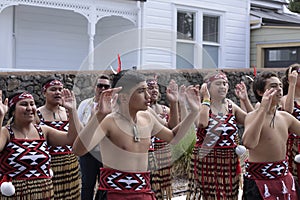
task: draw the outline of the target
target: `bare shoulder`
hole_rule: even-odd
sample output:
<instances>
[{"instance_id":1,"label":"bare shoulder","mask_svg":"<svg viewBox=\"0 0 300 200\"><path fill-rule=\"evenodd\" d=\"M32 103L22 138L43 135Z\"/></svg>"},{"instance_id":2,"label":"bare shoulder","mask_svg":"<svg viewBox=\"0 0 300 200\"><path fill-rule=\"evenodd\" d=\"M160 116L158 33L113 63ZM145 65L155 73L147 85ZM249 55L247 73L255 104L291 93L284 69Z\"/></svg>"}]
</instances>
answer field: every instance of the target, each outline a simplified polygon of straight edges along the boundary
<instances>
[{"instance_id":1,"label":"bare shoulder","mask_svg":"<svg viewBox=\"0 0 300 200\"><path fill-rule=\"evenodd\" d=\"M42 111L43 110L45 106L44 105L37 108L38 111Z\"/></svg>"},{"instance_id":2,"label":"bare shoulder","mask_svg":"<svg viewBox=\"0 0 300 200\"><path fill-rule=\"evenodd\" d=\"M146 110L144 111L139 111L137 114L139 120L142 121L149 122L154 120L152 119L155 119L154 113L150 112L152 111Z\"/></svg>"},{"instance_id":3,"label":"bare shoulder","mask_svg":"<svg viewBox=\"0 0 300 200\"><path fill-rule=\"evenodd\" d=\"M108 114L101 122L98 123L101 124L102 127L109 127L113 125L113 123L114 125L116 120L119 116L116 114L118 113L112 113Z\"/></svg>"},{"instance_id":4,"label":"bare shoulder","mask_svg":"<svg viewBox=\"0 0 300 200\"><path fill-rule=\"evenodd\" d=\"M295 117L289 113L285 111L278 110L277 112L279 116L281 116L285 118L286 119L294 119Z\"/></svg>"},{"instance_id":5,"label":"bare shoulder","mask_svg":"<svg viewBox=\"0 0 300 200\"><path fill-rule=\"evenodd\" d=\"M4 126L2 127L1 128L1 135L7 136L8 138L9 134L8 129Z\"/></svg>"}]
</instances>

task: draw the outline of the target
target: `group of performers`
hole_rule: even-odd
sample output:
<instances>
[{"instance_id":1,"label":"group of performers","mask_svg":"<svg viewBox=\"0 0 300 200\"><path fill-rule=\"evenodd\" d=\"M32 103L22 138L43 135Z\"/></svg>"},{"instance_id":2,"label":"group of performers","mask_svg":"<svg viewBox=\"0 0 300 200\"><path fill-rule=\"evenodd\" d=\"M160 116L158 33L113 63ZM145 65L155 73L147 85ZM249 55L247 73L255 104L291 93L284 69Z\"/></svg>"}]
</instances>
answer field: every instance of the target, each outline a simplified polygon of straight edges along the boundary
<instances>
[{"instance_id":1,"label":"group of performers","mask_svg":"<svg viewBox=\"0 0 300 200\"><path fill-rule=\"evenodd\" d=\"M177 144L189 131L192 126L195 130L197 139L192 152L189 164L189 186L187 194L187 200L206 199L204 200L238 199L240 186L243 179L243 200L274 199L298 199L300 167L295 158L299 151L300 125L300 75L300 65L296 64L289 67L282 82L275 73L263 71L254 78L252 89L258 101L254 109L249 101L246 87L244 83L236 85L236 94L241 102L241 107L226 97L229 89L228 79L225 73L218 71L207 74L201 86L181 86L181 93L175 81L171 80L165 91L169 106L159 104L159 85L156 77L149 80L136 70L125 70L113 75L111 81L105 76L97 78L95 86L95 96L83 102L78 108L79 118L76 108L76 99L72 92L64 88L60 80L53 78L46 80L42 88L46 103L37 109L32 94L24 91L15 93L0 103L0 155L1 199L95 199L99 200L130 199L144 200L165 199L170 200L172 196L172 180L171 176L172 158L172 146ZM249 154L242 171L239 155L244 153L241 143L247 148ZM3 121L7 111L11 120L3 127ZM244 125L244 132L240 138L238 125ZM97 194L93 195L96 179L98 180ZM81 168L85 169L82 173L82 183L80 173ZM80 168L78 160L80 156Z\"/></svg>"}]
</instances>

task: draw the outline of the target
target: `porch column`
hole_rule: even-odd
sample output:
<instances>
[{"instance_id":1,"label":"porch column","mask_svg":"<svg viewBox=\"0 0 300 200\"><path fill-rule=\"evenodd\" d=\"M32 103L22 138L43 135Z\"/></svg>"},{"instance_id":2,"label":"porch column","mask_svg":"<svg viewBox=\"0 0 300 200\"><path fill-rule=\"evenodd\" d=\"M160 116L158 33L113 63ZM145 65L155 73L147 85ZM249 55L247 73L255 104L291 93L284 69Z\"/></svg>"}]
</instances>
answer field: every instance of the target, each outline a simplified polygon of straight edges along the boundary
<instances>
[{"instance_id":1,"label":"porch column","mask_svg":"<svg viewBox=\"0 0 300 200\"><path fill-rule=\"evenodd\" d=\"M94 40L96 27L96 23L94 21L93 19L93 21L89 21L88 28L89 42L89 46L88 63L88 69L90 70L94 70Z\"/></svg>"}]
</instances>

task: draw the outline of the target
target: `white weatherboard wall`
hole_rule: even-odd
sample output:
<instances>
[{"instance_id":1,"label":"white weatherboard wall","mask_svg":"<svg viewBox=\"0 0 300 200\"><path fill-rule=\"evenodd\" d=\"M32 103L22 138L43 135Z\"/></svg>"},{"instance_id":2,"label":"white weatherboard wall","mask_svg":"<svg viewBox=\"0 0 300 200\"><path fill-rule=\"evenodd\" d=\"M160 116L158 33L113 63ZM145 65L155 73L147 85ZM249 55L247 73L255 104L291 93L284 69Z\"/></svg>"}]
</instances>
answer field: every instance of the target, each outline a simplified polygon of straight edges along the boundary
<instances>
[{"instance_id":1,"label":"white weatherboard wall","mask_svg":"<svg viewBox=\"0 0 300 200\"><path fill-rule=\"evenodd\" d=\"M143 40L143 48L149 48L160 49L160 51L151 50L144 52L142 60L145 66L159 66L163 65L166 68L176 68L176 63L174 57L174 52L176 52L176 18L177 7L185 7L189 9L196 9L201 10L204 12L209 11L213 12L214 11L224 13L221 24L221 43L219 65L220 68L249 68L249 8L250 4L249 0L229 0L223 1L193 0L188 0L184 1L180 0L152 0L146 2L145 5L143 20L143 26L145 29ZM146 30L150 28L150 32Z\"/></svg>"},{"instance_id":2,"label":"white weatherboard wall","mask_svg":"<svg viewBox=\"0 0 300 200\"><path fill-rule=\"evenodd\" d=\"M13 18L12 17L13 11L12 6L11 8L7 8L7 9L0 13L0 68L1 68L5 69L10 68L14 65L13 62L13 48L12 50L14 40L13 35L13 29L12 22Z\"/></svg>"},{"instance_id":3,"label":"white weatherboard wall","mask_svg":"<svg viewBox=\"0 0 300 200\"><path fill-rule=\"evenodd\" d=\"M80 64L87 55L88 49L87 21L83 16L71 11L62 10L29 6L16 6L16 20L15 24L16 34L16 68L23 69L33 69L56 70L75 70L79 68Z\"/></svg>"},{"instance_id":4,"label":"white weatherboard wall","mask_svg":"<svg viewBox=\"0 0 300 200\"><path fill-rule=\"evenodd\" d=\"M139 69L176 69L176 14L179 7L189 8L197 10L222 13L220 31L221 31L219 59L219 68L249 68L249 12L250 0L231 0L221 1L199 0L149 0L145 3L126 0L107 1L97 2L98 6L110 7L108 15L97 21L94 39L88 33L88 20L81 14L68 10L26 5L20 5L14 6L14 13L12 6L5 8L0 14L0 46L5 48L0 48L0 68L10 68L28 70L74 70L87 69L83 63L87 61L88 52L92 39L95 47L103 43L103 49L94 55L94 69L106 69L108 64L112 64L115 69L117 54L121 52L122 65L126 68L137 65ZM129 12L132 8L138 12L138 16L130 15L128 19L126 8ZM31 0L22 2L36 4L47 0L36 1ZM130 46L129 50L122 49L121 43ZM123 17L119 16L119 8L124 8L126 12L122 12ZM125 32L133 30L133 36L127 36ZM115 43L112 47L108 42L110 38ZM93 0L86 0L88 6ZM119 34L120 38L112 38ZM0 0L0 5L6 0ZM196 33L199 37L202 33ZM142 28L137 31L138 26ZM201 47L201 42L197 44Z\"/></svg>"}]
</instances>

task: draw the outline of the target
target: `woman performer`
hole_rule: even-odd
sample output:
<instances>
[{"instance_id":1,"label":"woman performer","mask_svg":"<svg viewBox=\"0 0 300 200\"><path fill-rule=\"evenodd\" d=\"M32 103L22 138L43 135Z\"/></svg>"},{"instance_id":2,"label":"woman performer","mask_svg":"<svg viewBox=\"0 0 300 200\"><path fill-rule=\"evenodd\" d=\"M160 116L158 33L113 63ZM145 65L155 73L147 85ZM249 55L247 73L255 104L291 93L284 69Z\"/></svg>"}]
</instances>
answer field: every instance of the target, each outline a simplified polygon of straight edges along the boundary
<instances>
[{"instance_id":1,"label":"woman performer","mask_svg":"<svg viewBox=\"0 0 300 200\"><path fill-rule=\"evenodd\" d=\"M151 180L152 188L158 200L163 199L171 200L172 196L171 170L171 166L172 158L170 145L166 142L156 137L152 137L152 144L149 151L149 164L151 172ZM150 106L155 113L162 119L164 123L167 127L172 128L176 126L179 122L178 113L178 87L174 80L171 80L169 85L167 89L167 98L170 103L170 107L157 103L161 95L159 91L159 86L156 78L146 80L147 86L147 90L150 96ZM150 166L153 166L153 162L156 162L154 169ZM151 155L156 157L152 159Z\"/></svg>"},{"instance_id":2,"label":"woman performer","mask_svg":"<svg viewBox=\"0 0 300 200\"><path fill-rule=\"evenodd\" d=\"M238 199L240 176L241 170L238 157L235 150L238 143L238 130L237 123L243 124L246 114L242 109L233 102L226 98L229 86L227 76L222 72L214 72L204 77L204 84L201 86L200 93L203 99L199 117L199 121L197 135L197 141L195 145L190 165L189 188L187 199L200 199L201 197L206 200L226 199L226 200L230 199L234 200Z\"/></svg>"},{"instance_id":3,"label":"woman performer","mask_svg":"<svg viewBox=\"0 0 300 200\"><path fill-rule=\"evenodd\" d=\"M33 96L27 92L17 92L11 95L8 100L6 99L3 105L1 97L0 104L0 123L1 127L0 140L0 158L1 162L0 169L1 190L0 199L54 199L54 193L50 170L50 162L49 145L71 145L75 139L77 135L76 125L78 124L79 120L77 116L75 95L68 90L62 90L62 105L67 109L70 114L70 122L68 132L60 131L47 126L39 125L34 124L36 113L36 106ZM10 124L4 127L2 127L4 117L7 111L9 112Z\"/></svg>"}]
</instances>

